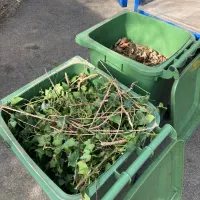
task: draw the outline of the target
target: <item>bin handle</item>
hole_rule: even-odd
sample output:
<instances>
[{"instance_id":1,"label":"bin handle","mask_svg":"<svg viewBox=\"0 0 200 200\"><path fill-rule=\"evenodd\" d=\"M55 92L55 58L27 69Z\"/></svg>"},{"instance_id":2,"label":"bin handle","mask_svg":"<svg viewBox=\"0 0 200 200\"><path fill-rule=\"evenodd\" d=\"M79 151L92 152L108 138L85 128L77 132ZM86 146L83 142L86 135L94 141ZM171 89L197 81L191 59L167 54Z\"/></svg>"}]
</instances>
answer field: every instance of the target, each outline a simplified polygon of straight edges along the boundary
<instances>
[{"instance_id":1,"label":"bin handle","mask_svg":"<svg viewBox=\"0 0 200 200\"><path fill-rule=\"evenodd\" d=\"M190 56L194 56L191 54L195 53L196 50L200 48L200 40L196 41L195 41L190 48L185 50L185 51L178 60L175 61L175 63L169 66L169 70L173 72L177 69L182 67L182 65Z\"/></svg>"},{"instance_id":2,"label":"bin handle","mask_svg":"<svg viewBox=\"0 0 200 200\"><path fill-rule=\"evenodd\" d=\"M152 143L145 147L144 149L138 158L130 165L128 169L120 174L118 179L115 183L103 197L102 200L112 200L116 198L119 193L124 187L126 184L130 184L132 182L131 180L132 178L142 166L151 155L152 157L152 155L156 149L164 140L167 136L169 136L174 139L177 139L177 136L175 131L171 125L167 124L161 129L161 130L159 134L152 142Z\"/></svg>"}]
</instances>

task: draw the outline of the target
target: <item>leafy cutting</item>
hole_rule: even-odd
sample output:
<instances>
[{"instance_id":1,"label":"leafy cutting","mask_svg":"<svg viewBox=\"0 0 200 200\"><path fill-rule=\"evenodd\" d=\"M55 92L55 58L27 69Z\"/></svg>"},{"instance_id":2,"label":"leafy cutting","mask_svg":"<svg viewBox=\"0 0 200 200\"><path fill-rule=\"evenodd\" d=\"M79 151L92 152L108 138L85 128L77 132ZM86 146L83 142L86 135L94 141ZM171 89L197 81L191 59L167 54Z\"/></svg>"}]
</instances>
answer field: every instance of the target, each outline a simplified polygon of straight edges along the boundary
<instances>
[{"instance_id":1,"label":"leafy cutting","mask_svg":"<svg viewBox=\"0 0 200 200\"><path fill-rule=\"evenodd\" d=\"M105 170L109 169L118 158L128 150L132 150L139 147L142 148L156 136L149 125L155 118L153 113L154 111L148 104L148 98L145 96L133 96L130 89L126 90L121 88L116 80L109 78L102 74L89 74L85 73L69 78L65 72L65 80L46 89L40 91L40 95L28 100L18 97L14 98L9 105L4 105L0 106L3 111L8 114L8 125L16 138L26 151L53 181L59 185L66 193L75 194L84 190L89 184L97 179Z\"/></svg>"}]
</instances>

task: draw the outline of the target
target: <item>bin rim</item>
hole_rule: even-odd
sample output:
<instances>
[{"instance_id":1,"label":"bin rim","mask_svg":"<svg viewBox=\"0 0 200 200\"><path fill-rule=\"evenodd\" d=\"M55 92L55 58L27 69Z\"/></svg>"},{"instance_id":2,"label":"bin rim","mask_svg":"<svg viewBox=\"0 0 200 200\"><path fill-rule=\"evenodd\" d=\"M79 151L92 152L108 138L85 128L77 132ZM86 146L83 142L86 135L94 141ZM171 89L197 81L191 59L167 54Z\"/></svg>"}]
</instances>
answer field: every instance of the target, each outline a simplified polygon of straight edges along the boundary
<instances>
[{"instance_id":1,"label":"bin rim","mask_svg":"<svg viewBox=\"0 0 200 200\"><path fill-rule=\"evenodd\" d=\"M145 18L149 18L150 17L144 15L137 12L133 12L133 11L128 9L124 9L124 10L105 20L80 33L76 35L75 40L76 43L82 46L93 49L94 50L102 52L106 51L108 55L113 56L117 59L123 59L124 61L123 63L134 66L134 68L137 72L142 73L145 75L152 76L157 76L162 75L163 72L166 67L172 63L173 63L176 58L172 58L177 55L178 55L194 41L195 41L195 37L193 34L186 30L179 27L176 27L165 22L154 18L150 18L154 21L159 21L160 23L164 23L168 26L170 26L174 28L175 29L180 29L184 32L189 33L187 34L191 36L190 37L182 47L168 59L164 62L158 65L153 66L153 67L145 65L129 58L122 55L108 48L94 40L90 37L90 34L98 28L107 23L118 17L128 13L132 13L132 14L141 16Z\"/></svg>"},{"instance_id":2,"label":"bin rim","mask_svg":"<svg viewBox=\"0 0 200 200\"><path fill-rule=\"evenodd\" d=\"M3 138L8 144L26 168L38 182L44 190L48 190L52 194L59 200L81 200L81 196L79 192L79 194L68 194L65 192L55 183L53 181L33 160L23 148L19 142L16 139L13 134L8 127L4 120L2 116L2 111L0 108L0 134ZM41 76L12 93L0 100L0 105L4 105L8 102L13 98L22 94L42 81L49 78L49 76L54 75L59 72L73 65L78 64L83 64L95 70L104 74L108 77L110 76L91 64L89 62L78 56L72 58L66 62L53 69L47 73ZM112 166L112 167L103 173L99 176L98 180L103 179L102 176L106 174L108 176L111 174L113 166L118 166L129 156L131 152L127 151L120 157L117 160ZM148 101L148 104L154 111L153 115L155 116L155 120L152 125L151 123L152 129L159 126L160 122L160 116L155 106ZM127 87L120 83L119 82L119 86L123 89L128 89ZM141 96L132 91L130 92L136 96ZM89 188L96 183L94 181L88 188ZM45 191L47 194L48 195L48 191Z\"/></svg>"}]
</instances>

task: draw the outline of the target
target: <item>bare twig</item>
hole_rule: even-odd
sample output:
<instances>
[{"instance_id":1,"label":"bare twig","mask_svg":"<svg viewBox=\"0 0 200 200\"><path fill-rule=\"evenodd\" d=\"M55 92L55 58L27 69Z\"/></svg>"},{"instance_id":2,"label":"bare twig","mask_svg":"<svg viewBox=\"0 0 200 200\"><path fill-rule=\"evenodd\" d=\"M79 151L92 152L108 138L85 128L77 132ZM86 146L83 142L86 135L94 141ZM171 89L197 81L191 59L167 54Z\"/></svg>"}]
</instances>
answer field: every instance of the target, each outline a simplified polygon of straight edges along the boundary
<instances>
[{"instance_id":1,"label":"bare twig","mask_svg":"<svg viewBox=\"0 0 200 200\"><path fill-rule=\"evenodd\" d=\"M77 85L78 89L80 89L81 82L82 83L86 81L86 80L94 78L98 76L100 74L91 74L91 75L84 77L85 78L79 77L78 87Z\"/></svg>"},{"instance_id":2,"label":"bare twig","mask_svg":"<svg viewBox=\"0 0 200 200\"><path fill-rule=\"evenodd\" d=\"M111 142L101 142L101 146L105 147L106 146L110 146L117 145L124 144L128 141L125 139L120 140Z\"/></svg>"},{"instance_id":3,"label":"bare twig","mask_svg":"<svg viewBox=\"0 0 200 200\"><path fill-rule=\"evenodd\" d=\"M106 100L109 94L112 84L112 82L111 82L109 87L108 88L103 100L102 101L99 108L96 113L96 114L93 119L92 124L91 122L90 129L92 127L96 119L98 114Z\"/></svg>"},{"instance_id":4,"label":"bare twig","mask_svg":"<svg viewBox=\"0 0 200 200\"><path fill-rule=\"evenodd\" d=\"M65 73L65 79L68 85L70 85L70 81L66 72Z\"/></svg>"},{"instance_id":5,"label":"bare twig","mask_svg":"<svg viewBox=\"0 0 200 200\"><path fill-rule=\"evenodd\" d=\"M24 115L29 116L40 119L45 121L54 122L56 121L54 120L53 120L46 118L41 117L37 115L35 115L22 111L12 108L8 106L0 105L0 109L5 110L3 111L8 110L23 114Z\"/></svg>"},{"instance_id":6,"label":"bare twig","mask_svg":"<svg viewBox=\"0 0 200 200\"><path fill-rule=\"evenodd\" d=\"M120 108L121 107L118 108L110 115L100 124L94 127L90 128L92 130L96 129L100 127L106 123L112 116L116 115L115 111L119 110ZM91 127L91 126L90 125L90 127Z\"/></svg>"},{"instance_id":7,"label":"bare twig","mask_svg":"<svg viewBox=\"0 0 200 200\"><path fill-rule=\"evenodd\" d=\"M130 118L130 116L128 112L127 112L123 106L122 105L122 110L126 115L129 123L132 129L133 129L133 124Z\"/></svg>"},{"instance_id":8,"label":"bare twig","mask_svg":"<svg viewBox=\"0 0 200 200\"><path fill-rule=\"evenodd\" d=\"M102 61L100 61L100 62L107 72L110 76L114 79L113 75L112 75L105 65L104 65ZM101 75L102 75L102 74L101 73Z\"/></svg>"}]
</instances>

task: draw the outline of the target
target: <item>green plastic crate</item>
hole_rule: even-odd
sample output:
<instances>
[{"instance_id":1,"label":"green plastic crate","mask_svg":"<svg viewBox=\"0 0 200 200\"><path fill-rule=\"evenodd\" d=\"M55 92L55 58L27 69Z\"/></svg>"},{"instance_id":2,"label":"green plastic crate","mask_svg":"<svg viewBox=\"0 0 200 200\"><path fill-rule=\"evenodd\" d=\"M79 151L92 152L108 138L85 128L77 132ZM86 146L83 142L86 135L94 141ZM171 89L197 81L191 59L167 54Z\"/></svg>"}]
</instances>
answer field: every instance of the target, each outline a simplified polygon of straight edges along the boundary
<instances>
[{"instance_id":1,"label":"green plastic crate","mask_svg":"<svg viewBox=\"0 0 200 200\"><path fill-rule=\"evenodd\" d=\"M182 180L183 172L183 149L184 145L183 141L177 140L177 135L174 129L170 125L166 125L162 129L158 128L156 130L158 134L156 138L145 148L136 152L128 152L121 156L111 168L99 177L97 182L90 185L87 191L91 199L96 199L96 187L98 188L97 192L100 199L112 200L113 199L132 199L136 200L143 199L180 199L181 197ZM8 144L13 151L18 157L33 177L36 179L43 189L52 200L77 200L81 199L81 195L69 195L64 192L43 172L22 148L8 128L1 113L0 118L0 134ZM87 65L91 70L91 74L94 70L96 74L100 71L86 61L79 57L76 57L59 66L48 73L42 76L1 100L1 104L5 104L16 96L21 96L29 99L38 94L40 89L48 88L51 84L49 78L56 83L60 82L64 77L64 72L67 72L69 76L81 73ZM159 114L155 111L156 123L159 124ZM131 180L130 184L124 185L128 180ZM119 85L122 87L127 88L121 85ZM134 92L133 95L137 95ZM116 191L115 188L119 188ZM149 105L153 107L150 103Z\"/></svg>"}]
</instances>

